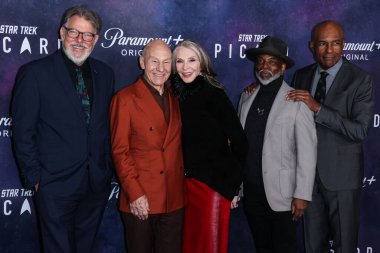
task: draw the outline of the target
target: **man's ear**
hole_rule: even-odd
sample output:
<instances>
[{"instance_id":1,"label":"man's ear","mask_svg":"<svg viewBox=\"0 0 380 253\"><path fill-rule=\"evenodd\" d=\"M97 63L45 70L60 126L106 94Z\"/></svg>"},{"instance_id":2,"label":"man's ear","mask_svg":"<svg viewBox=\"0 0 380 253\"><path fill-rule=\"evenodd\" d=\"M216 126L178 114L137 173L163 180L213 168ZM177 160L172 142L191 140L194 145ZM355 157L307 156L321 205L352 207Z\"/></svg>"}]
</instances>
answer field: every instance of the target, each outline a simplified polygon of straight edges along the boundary
<instances>
[{"instance_id":1,"label":"man's ear","mask_svg":"<svg viewBox=\"0 0 380 253\"><path fill-rule=\"evenodd\" d=\"M99 36L97 33L94 38L94 40L93 44L95 45L97 42L99 38Z\"/></svg>"},{"instance_id":2,"label":"man's ear","mask_svg":"<svg viewBox=\"0 0 380 253\"><path fill-rule=\"evenodd\" d=\"M309 48L312 53L314 53L314 43L315 42L311 41L309 43Z\"/></svg>"},{"instance_id":3,"label":"man's ear","mask_svg":"<svg viewBox=\"0 0 380 253\"><path fill-rule=\"evenodd\" d=\"M281 72L283 75L286 69L286 64L284 63L282 64L281 65Z\"/></svg>"},{"instance_id":4,"label":"man's ear","mask_svg":"<svg viewBox=\"0 0 380 253\"><path fill-rule=\"evenodd\" d=\"M65 33L66 31L64 27L62 26L60 29L60 39L63 41L65 37Z\"/></svg>"},{"instance_id":5,"label":"man's ear","mask_svg":"<svg viewBox=\"0 0 380 253\"><path fill-rule=\"evenodd\" d=\"M143 56L140 56L139 59L140 68L143 69L145 69L144 58Z\"/></svg>"}]
</instances>

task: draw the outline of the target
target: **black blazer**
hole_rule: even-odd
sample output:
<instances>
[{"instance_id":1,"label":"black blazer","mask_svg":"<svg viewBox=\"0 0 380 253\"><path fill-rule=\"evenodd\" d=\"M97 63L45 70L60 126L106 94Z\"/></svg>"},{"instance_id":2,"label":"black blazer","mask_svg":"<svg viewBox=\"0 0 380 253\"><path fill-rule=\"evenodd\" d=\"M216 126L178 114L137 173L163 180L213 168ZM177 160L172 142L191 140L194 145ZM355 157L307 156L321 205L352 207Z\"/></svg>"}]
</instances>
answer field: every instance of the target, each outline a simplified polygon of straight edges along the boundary
<instances>
[{"instance_id":1,"label":"black blazer","mask_svg":"<svg viewBox=\"0 0 380 253\"><path fill-rule=\"evenodd\" d=\"M317 171L323 184L327 189L335 191L349 189L357 189L362 187L362 180L364 171L362 141L367 137L373 113L373 82L370 75L358 67L343 59L343 63L334 80L319 113L315 116L315 120L317 129L318 149L317 162ZM311 85L317 68L317 64L313 64L297 71L294 75L292 84L297 89L311 90Z\"/></svg>"},{"instance_id":2,"label":"black blazer","mask_svg":"<svg viewBox=\"0 0 380 253\"><path fill-rule=\"evenodd\" d=\"M32 187L39 182L39 188L49 184L50 190L69 192L79 185L87 168L90 172L90 181L93 189L97 192L109 187L113 169L111 157L109 122L109 105L114 89L114 74L111 68L96 59L89 58L93 82L93 96L91 118L89 125L86 124L84 114L73 83L63 59L62 52L58 51L51 55L36 61L27 64L21 67L17 75L12 104L13 130L13 140L15 153L24 183L26 187Z\"/></svg>"}]
</instances>

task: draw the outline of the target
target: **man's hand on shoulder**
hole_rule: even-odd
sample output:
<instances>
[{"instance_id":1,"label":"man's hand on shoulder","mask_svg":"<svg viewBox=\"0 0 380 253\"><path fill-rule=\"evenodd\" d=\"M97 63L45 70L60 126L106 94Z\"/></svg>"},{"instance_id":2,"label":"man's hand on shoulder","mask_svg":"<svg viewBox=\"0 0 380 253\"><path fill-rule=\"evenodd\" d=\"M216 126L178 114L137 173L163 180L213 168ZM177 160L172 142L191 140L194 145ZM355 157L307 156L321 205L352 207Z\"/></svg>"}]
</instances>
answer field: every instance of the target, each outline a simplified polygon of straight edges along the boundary
<instances>
[{"instance_id":1,"label":"man's hand on shoulder","mask_svg":"<svg viewBox=\"0 0 380 253\"><path fill-rule=\"evenodd\" d=\"M253 83L243 89L243 92L247 94L251 94L257 89L258 85L257 83Z\"/></svg>"},{"instance_id":2,"label":"man's hand on shoulder","mask_svg":"<svg viewBox=\"0 0 380 253\"><path fill-rule=\"evenodd\" d=\"M291 100L295 102L301 101L307 105L311 111L315 112L315 113L319 111L321 107L321 104L320 104L316 101L314 99L310 93L311 92L304 90L297 89L289 91L288 92L286 98L287 100Z\"/></svg>"},{"instance_id":3,"label":"man's hand on shoulder","mask_svg":"<svg viewBox=\"0 0 380 253\"><path fill-rule=\"evenodd\" d=\"M149 207L148 199L147 199L146 195L144 195L135 200L130 203L130 209L132 214L136 216L140 219L144 220L148 219L148 215L150 210Z\"/></svg>"}]
</instances>

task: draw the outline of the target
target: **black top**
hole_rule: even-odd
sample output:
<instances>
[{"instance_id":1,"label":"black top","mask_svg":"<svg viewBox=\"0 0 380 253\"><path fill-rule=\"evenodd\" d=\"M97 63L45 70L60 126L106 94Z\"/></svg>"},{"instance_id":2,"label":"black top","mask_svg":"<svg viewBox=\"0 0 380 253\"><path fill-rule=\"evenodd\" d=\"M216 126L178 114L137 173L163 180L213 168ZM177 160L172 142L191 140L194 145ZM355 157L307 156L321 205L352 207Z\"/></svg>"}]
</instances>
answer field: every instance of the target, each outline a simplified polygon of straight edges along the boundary
<instances>
[{"instance_id":1,"label":"black top","mask_svg":"<svg viewBox=\"0 0 380 253\"><path fill-rule=\"evenodd\" d=\"M202 76L198 76L191 84L184 84L178 76L173 76L171 79L173 87L173 91L180 99L180 105L182 120L182 137L184 154L185 172L186 176L196 179L204 183L231 201L238 192L242 177L242 172L248 146L244 131L236 114L235 110L223 89L215 87L208 83Z\"/></svg>"},{"instance_id":2,"label":"black top","mask_svg":"<svg viewBox=\"0 0 380 253\"><path fill-rule=\"evenodd\" d=\"M244 174L245 181L258 185L263 185L262 166L262 151L267 120L273 103L284 79L281 77L266 85L261 85L257 95L252 103L248 113L244 129L249 143L249 149Z\"/></svg>"}]
</instances>

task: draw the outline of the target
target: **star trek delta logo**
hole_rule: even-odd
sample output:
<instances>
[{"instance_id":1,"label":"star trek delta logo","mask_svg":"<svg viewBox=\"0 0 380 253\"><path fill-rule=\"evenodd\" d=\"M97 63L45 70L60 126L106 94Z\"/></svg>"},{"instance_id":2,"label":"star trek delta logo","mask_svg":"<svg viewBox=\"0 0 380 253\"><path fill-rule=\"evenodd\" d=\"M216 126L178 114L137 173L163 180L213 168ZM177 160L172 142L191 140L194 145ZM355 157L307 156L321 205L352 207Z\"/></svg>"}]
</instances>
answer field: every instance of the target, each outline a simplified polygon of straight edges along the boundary
<instances>
[{"instance_id":1,"label":"star trek delta logo","mask_svg":"<svg viewBox=\"0 0 380 253\"><path fill-rule=\"evenodd\" d=\"M20 211L20 215L21 215L26 212L29 212L27 213L31 214L31 210L30 205L28 199L25 199L23 203Z\"/></svg>"},{"instance_id":2,"label":"star trek delta logo","mask_svg":"<svg viewBox=\"0 0 380 253\"><path fill-rule=\"evenodd\" d=\"M20 54L26 51L28 51L31 55L31 49L29 41L27 37L25 37L22 43L20 50Z\"/></svg>"}]
</instances>

